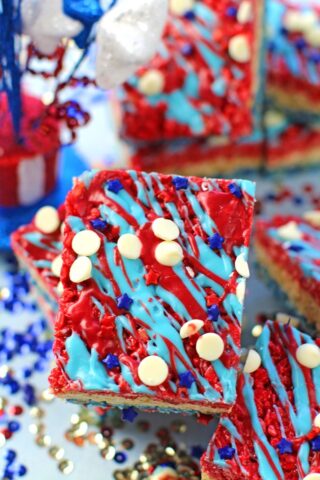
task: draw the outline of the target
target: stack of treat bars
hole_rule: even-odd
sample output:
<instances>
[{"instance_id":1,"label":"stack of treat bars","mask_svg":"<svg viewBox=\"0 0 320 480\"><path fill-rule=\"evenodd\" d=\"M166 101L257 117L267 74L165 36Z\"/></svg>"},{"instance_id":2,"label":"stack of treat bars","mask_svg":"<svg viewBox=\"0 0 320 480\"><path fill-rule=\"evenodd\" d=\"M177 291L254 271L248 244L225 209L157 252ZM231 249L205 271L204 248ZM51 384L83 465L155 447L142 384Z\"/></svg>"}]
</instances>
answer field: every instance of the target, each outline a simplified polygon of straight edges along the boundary
<instances>
[{"instance_id":1,"label":"stack of treat bars","mask_svg":"<svg viewBox=\"0 0 320 480\"><path fill-rule=\"evenodd\" d=\"M312 2L268 0L266 12L261 0L171 0L169 19L159 51L151 63L126 82L114 103L129 154L131 169L87 172L75 180L64 204L58 210L50 206L41 208L32 222L12 234L12 246L23 268L29 271L33 281L35 295L55 329L55 365L49 377L52 390L58 397L87 405L206 415L220 414L220 422L201 461L203 480L320 480L320 341L295 328L291 322L268 321L256 328L257 344L242 355L241 336L245 287L249 274L248 257L255 202L255 184L248 180L205 178L250 168L279 169L317 163L320 138L316 119L320 109L320 12ZM282 216L256 222L254 239L258 261L290 298L296 309L317 332L320 328L320 211L307 212L304 217ZM268 105L263 99L265 69Z\"/></svg>"}]
</instances>

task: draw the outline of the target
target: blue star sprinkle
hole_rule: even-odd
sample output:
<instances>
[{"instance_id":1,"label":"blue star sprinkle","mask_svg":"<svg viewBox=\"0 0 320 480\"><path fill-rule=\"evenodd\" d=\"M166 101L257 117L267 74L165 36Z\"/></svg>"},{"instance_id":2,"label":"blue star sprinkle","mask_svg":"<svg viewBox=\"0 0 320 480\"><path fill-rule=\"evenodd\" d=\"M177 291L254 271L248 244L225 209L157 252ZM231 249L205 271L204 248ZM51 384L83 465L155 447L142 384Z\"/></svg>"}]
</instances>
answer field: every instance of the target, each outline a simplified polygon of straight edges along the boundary
<instances>
[{"instance_id":1,"label":"blue star sprinkle","mask_svg":"<svg viewBox=\"0 0 320 480\"><path fill-rule=\"evenodd\" d=\"M120 191L124 188L120 180L118 179L114 179L116 180L111 180L107 182L107 189L112 192L117 194Z\"/></svg>"},{"instance_id":2,"label":"blue star sprinkle","mask_svg":"<svg viewBox=\"0 0 320 480\"><path fill-rule=\"evenodd\" d=\"M218 320L220 312L218 305L213 305L208 308L208 316L210 320L215 322L216 321Z\"/></svg>"},{"instance_id":3,"label":"blue star sprinkle","mask_svg":"<svg viewBox=\"0 0 320 480\"><path fill-rule=\"evenodd\" d=\"M284 454L289 453L289 454L293 453L293 443L284 438L283 437L277 445L277 449L278 448L280 454Z\"/></svg>"},{"instance_id":4,"label":"blue star sprinkle","mask_svg":"<svg viewBox=\"0 0 320 480\"><path fill-rule=\"evenodd\" d=\"M189 182L187 178L183 177L174 177L172 181L173 184L176 190L187 189L189 185Z\"/></svg>"},{"instance_id":5,"label":"blue star sprinkle","mask_svg":"<svg viewBox=\"0 0 320 480\"><path fill-rule=\"evenodd\" d=\"M243 195L241 188L235 183L232 183L228 185L228 188L231 194L232 194L239 199L241 199Z\"/></svg>"},{"instance_id":6,"label":"blue star sprinkle","mask_svg":"<svg viewBox=\"0 0 320 480\"><path fill-rule=\"evenodd\" d=\"M184 15L184 18L188 20L194 20L196 17L195 12L192 10L187 11Z\"/></svg>"},{"instance_id":7,"label":"blue star sprinkle","mask_svg":"<svg viewBox=\"0 0 320 480\"><path fill-rule=\"evenodd\" d=\"M202 446L196 445L191 447L191 455L192 457L200 459L204 452L204 448Z\"/></svg>"},{"instance_id":8,"label":"blue star sprinkle","mask_svg":"<svg viewBox=\"0 0 320 480\"><path fill-rule=\"evenodd\" d=\"M106 358L103 361L103 362L106 366L109 369L113 369L121 366L117 355L112 354L108 354Z\"/></svg>"},{"instance_id":9,"label":"blue star sprinkle","mask_svg":"<svg viewBox=\"0 0 320 480\"><path fill-rule=\"evenodd\" d=\"M217 233L214 233L213 235L208 238L208 242L211 249L222 249L224 240L224 238Z\"/></svg>"},{"instance_id":10,"label":"blue star sprinkle","mask_svg":"<svg viewBox=\"0 0 320 480\"><path fill-rule=\"evenodd\" d=\"M226 447L219 448L218 451L220 458L224 460L231 459L233 458L235 454L235 450L233 447L229 446L224 446Z\"/></svg>"},{"instance_id":11,"label":"blue star sprinkle","mask_svg":"<svg viewBox=\"0 0 320 480\"><path fill-rule=\"evenodd\" d=\"M193 374L189 371L179 374L179 384L181 387L190 388L192 385L196 380Z\"/></svg>"},{"instance_id":12,"label":"blue star sprinkle","mask_svg":"<svg viewBox=\"0 0 320 480\"><path fill-rule=\"evenodd\" d=\"M93 228L97 230L105 230L108 225L108 223L104 220L98 218L98 219L91 220L90 222Z\"/></svg>"},{"instance_id":13,"label":"blue star sprinkle","mask_svg":"<svg viewBox=\"0 0 320 480\"><path fill-rule=\"evenodd\" d=\"M131 310L130 309L131 305L133 304L133 301L126 293L117 298L117 305L119 309Z\"/></svg>"},{"instance_id":14,"label":"blue star sprinkle","mask_svg":"<svg viewBox=\"0 0 320 480\"><path fill-rule=\"evenodd\" d=\"M304 248L303 246L299 245L292 244L292 246L291 244L288 248L288 250L296 252L299 252L303 250Z\"/></svg>"},{"instance_id":15,"label":"blue star sprinkle","mask_svg":"<svg viewBox=\"0 0 320 480\"><path fill-rule=\"evenodd\" d=\"M132 423L138 415L137 411L132 407L128 407L130 408L123 409L122 412L122 420Z\"/></svg>"},{"instance_id":16,"label":"blue star sprinkle","mask_svg":"<svg viewBox=\"0 0 320 480\"><path fill-rule=\"evenodd\" d=\"M315 437L312 441L311 439L311 447L313 451L318 452L320 451L320 436Z\"/></svg>"}]
</instances>

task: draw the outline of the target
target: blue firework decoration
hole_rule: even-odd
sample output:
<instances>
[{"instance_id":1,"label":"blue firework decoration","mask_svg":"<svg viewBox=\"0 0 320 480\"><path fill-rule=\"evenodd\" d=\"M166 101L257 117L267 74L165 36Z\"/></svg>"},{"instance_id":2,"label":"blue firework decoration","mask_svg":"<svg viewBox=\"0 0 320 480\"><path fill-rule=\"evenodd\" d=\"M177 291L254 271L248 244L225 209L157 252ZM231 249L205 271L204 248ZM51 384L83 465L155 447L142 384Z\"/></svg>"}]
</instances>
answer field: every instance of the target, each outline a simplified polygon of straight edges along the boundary
<instances>
[{"instance_id":1,"label":"blue firework decoration","mask_svg":"<svg viewBox=\"0 0 320 480\"><path fill-rule=\"evenodd\" d=\"M9 107L12 113L13 123L16 134L19 132L21 113L21 90L20 86L21 80L21 72L19 62L19 33L21 28L20 9L20 0L0 0L0 67L1 71L0 82L0 91L4 91L7 95Z\"/></svg>"}]
</instances>

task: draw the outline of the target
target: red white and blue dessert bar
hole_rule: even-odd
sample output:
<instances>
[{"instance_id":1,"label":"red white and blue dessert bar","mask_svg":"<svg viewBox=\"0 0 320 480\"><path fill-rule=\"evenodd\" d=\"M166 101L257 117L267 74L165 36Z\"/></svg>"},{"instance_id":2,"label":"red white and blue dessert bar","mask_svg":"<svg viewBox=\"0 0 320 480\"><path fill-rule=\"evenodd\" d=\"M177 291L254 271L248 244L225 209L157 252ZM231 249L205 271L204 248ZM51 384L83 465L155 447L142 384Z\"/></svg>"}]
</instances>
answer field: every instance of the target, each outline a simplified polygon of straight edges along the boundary
<instances>
[{"instance_id":1,"label":"red white and blue dessert bar","mask_svg":"<svg viewBox=\"0 0 320 480\"><path fill-rule=\"evenodd\" d=\"M283 326L276 322L268 322L257 341L255 349L249 351L243 374L240 375L237 391L237 402L229 416L223 416L206 452L201 460L202 480L320 480L320 346L309 336L300 332L288 324Z\"/></svg>"},{"instance_id":2,"label":"red white and blue dessert bar","mask_svg":"<svg viewBox=\"0 0 320 480\"><path fill-rule=\"evenodd\" d=\"M312 0L297 1L293 0L268 0L266 4L267 13L266 17L267 21L266 31L268 52L267 63L268 76L267 87L268 94L272 101L291 112L302 112L314 115L320 113L320 6L318 1Z\"/></svg>"},{"instance_id":3,"label":"red white and blue dessert bar","mask_svg":"<svg viewBox=\"0 0 320 480\"><path fill-rule=\"evenodd\" d=\"M51 387L57 396L86 403L97 402L101 404L138 406L147 409L176 410L209 414L229 411L235 400L240 351L241 322L246 279L249 275L247 259L254 204L254 183L241 180L220 180L128 171L87 172L77 180L66 201L63 260L61 279L64 289L60 302L60 312L57 318L54 349L57 364L50 376Z\"/></svg>"},{"instance_id":4,"label":"red white and blue dessert bar","mask_svg":"<svg viewBox=\"0 0 320 480\"><path fill-rule=\"evenodd\" d=\"M22 268L28 271L31 277L31 281L32 290L41 308L52 324L57 314L59 297L62 292L62 285L60 281L60 272L62 265L62 234L64 214L64 208L62 207L58 210L50 206L40 208L30 224L21 227L11 235L11 244L17 258Z\"/></svg>"},{"instance_id":5,"label":"red white and blue dessert bar","mask_svg":"<svg viewBox=\"0 0 320 480\"><path fill-rule=\"evenodd\" d=\"M269 220L259 220L256 225L255 245L258 261L270 276L279 286L293 304L297 310L319 330L320 326L320 211L306 212L304 218L295 216L276 216Z\"/></svg>"},{"instance_id":6,"label":"red white and blue dessert bar","mask_svg":"<svg viewBox=\"0 0 320 480\"><path fill-rule=\"evenodd\" d=\"M249 134L253 127L253 109L260 86L260 53L263 34L262 22L263 2L259 0L191 0L181 1L171 0L169 17L158 52L151 62L125 83L119 94L122 134L126 140L156 142L170 139L207 137L211 135L224 135L234 139Z\"/></svg>"}]
</instances>

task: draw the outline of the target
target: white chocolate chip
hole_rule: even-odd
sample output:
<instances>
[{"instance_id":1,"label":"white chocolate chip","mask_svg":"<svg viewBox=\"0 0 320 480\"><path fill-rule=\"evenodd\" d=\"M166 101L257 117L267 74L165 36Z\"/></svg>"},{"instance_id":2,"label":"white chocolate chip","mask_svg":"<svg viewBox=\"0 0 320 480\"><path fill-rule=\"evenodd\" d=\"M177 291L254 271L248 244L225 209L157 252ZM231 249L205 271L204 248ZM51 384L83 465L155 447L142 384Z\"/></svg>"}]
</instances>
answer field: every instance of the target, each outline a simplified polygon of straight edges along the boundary
<instances>
[{"instance_id":1,"label":"white chocolate chip","mask_svg":"<svg viewBox=\"0 0 320 480\"><path fill-rule=\"evenodd\" d=\"M309 474L302 479L304 480L320 480L320 473L311 473Z\"/></svg>"},{"instance_id":2,"label":"white chocolate chip","mask_svg":"<svg viewBox=\"0 0 320 480\"><path fill-rule=\"evenodd\" d=\"M306 33L305 34L305 38L308 43L313 47L315 48L319 48L320 46L320 27L318 26L304 32Z\"/></svg>"},{"instance_id":3,"label":"white chocolate chip","mask_svg":"<svg viewBox=\"0 0 320 480\"><path fill-rule=\"evenodd\" d=\"M283 113L279 112L275 110L269 110L265 113L264 118L264 123L266 127L278 127L284 125L286 119Z\"/></svg>"},{"instance_id":4,"label":"white chocolate chip","mask_svg":"<svg viewBox=\"0 0 320 480\"><path fill-rule=\"evenodd\" d=\"M315 427L320 428L320 412L314 419L313 424Z\"/></svg>"},{"instance_id":5,"label":"white chocolate chip","mask_svg":"<svg viewBox=\"0 0 320 480\"><path fill-rule=\"evenodd\" d=\"M255 372L261 365L261 358L259 354L259 353L254 350L250 349L243 369L244 373L250 373L248 374Z\"/></svg>"},{"instance_id":6,"label":"white chocolate chip","mask_svg":"<svg viewBox=\"0 0 320 480\"><path fill-rule=\"evenodd\" d=\"M237 16L237 21L242 24L244 24L248 22L252 19L253 15L253 11L251 2L248 0L243 0L238 9Z\"/></svg>"},{"instance_id":7,"label":"white chocolate chip","mask_svg":"<svg viewBox=\"0 0 320 480\"><path fill-rule=\"evenodd\" d=\"M70 280L75 283L80 283L91 278L92 270L92 263L90 259L88 257L84 256L79 256L73 263L71 266L70 270L69 275Z\"/></svg>"},{"instance_id":8,"label":"white chocolate chip","mask_svg":"<svg viewBox=\"0 0 320 480\"><path fill-rule=\"evenodd\" d=\"M165 382L168 376L169 371L168 366L164 360L157 356L153 355L147 357L143 359L139 365L138 370L138 375L142 383L148 386L154 387L160 385Z\"/></svg>"},{"instance_id":9,"label":"white chocolate chip","mask_svg":"<svg viewBox=\"0 0 320 480\"><path fill-rule=\"evenodd\" d=\"M310 222L311 223L316 226L320 226L320 210L315 210L313 211L308 211L303 214L303 218Z\"/></svg>"},{"instance_id":10,"label":"white chocolate chip","mask_svg":"<svg viewBox=\"0 0 320 480\"><path fill-rule=\"evenodd\" d=\"M276 321L281 324L283 325L290 324L294 327L298 327L300 322L300 320L299 319L288 314L282 313L280 312L276 314Z\"/></svg>"},{"instance_id":11,"label":"white chocolate chip","mask_svg":"<svg viewBox=\"0 0 320 480\"><path fill-rule=\"evenodd\" d=\"M317 22L317 17L314 11L299 12L295 10L289 10L286 14L284 18L284 26L288 31L293 32L306 32L314 26Z\"/></svg>"},{"instance_id":12,"label":"white chocolate chip","mask_svg":"<svg viewBox=\"0 0 320 480\"><path fill-rule=\"evenodd\" d=\"M240 253L237 257L235 263L235 268L239 275L240 275L245 278L249 278L250 276L250 272L247 260L245 259L245 255L244 253Z\"/></svg>"},{"instance_id":13,"label":"white chocolate chip","mask_svg":"<svg viewBox=\"0 0 320 480\"><path fill-rule=\"evenodd\" d=\"M237 283L236 291L236 295L241 305L242 304L244 303L245 295L246 285L245 281L239 281L241 282Z\"/></svg>"},{"instance_id":14,"label":"white chocolate chip","mask_svg":"<svg viewBox=\"0 0 320 480\"><path fill-rule=\"evenodd\" d=\"M156 246L155 253L155 257L158 262L162 265L169 266L175 266L181 262L183 258L183 251L181 247L177 242L169 241L163 241Z\"/></svg>"},{"instance_id":15,"label":"white chocolate chip","mask_svg":"<svg viewBox=\"0 0 320 480\"><path fill-rule=\"evenodd\" d=\"M101 245L101 240L98 234L91 230L84 230L77 233L74 237L72 241L72 247L73 251L79 255L84 256L89 256L93 255L97 253Z\"/></svg>"},{"instance_id":16,"label":"white chocolate chip","mask_svg":"<svg viewBox=\"0 0 320 480\"><path fill-rule=\"evenodd\" d=\"M258 337L262 334L263 330L263 327L260 325L256 325L252 328L251 332L252 336L257 338Z\"/></svg>"},{"instance_id":17,"label":"white chocolate chip","mask_svg":"<svg viewBox=\"0 0 320 480\"><path fill-rule=\"evenodd\" d=\"M59 277L60 277L61 273L62 266L63 264L62 259L62 255L58 255L52 262L51 266L51 270L54 276Z\"/></svg>"},{"instance_id":18,"label":"white chocolate chip","mask_svg":"<svg viewBox=\"0 0 320 480\"><path fill-rule=\"evenodd\" d=\"M164 88L164 77L162 73L158 70L150 70L142 75L140 79L139 78L138 88L141 93L148 96L160 94Z\"/></svg>"},{"instance_id":19,"label":"white chocolate chip","mask_svg":"<svg viewBox=\"0 0 320 480\"><path fill-rule=\"evenodd\" d=\"M187 12L193 9L194 5L194 0L170 0L170 10L172 14L177 15L183 15Z\"/></svg>"},{"instance_id":20,"label":"white chocolate chip","mask_svg":"<svg viewBox=\"0 0 320 480\"><path fill-rule=\"evenodd\" d=\"M63 286L62 282L60 281L57 286L57 292L59 296L61 296L63 292L64 289Z\"/></svg>"},{"instance_id":21,"label":"white chocolate chip","mask_svg":"<svg viewBox=\"0 0 320 480\"><path fill-rule=\"evenodd\" d=\"M184 339L193 335L196 333L203 327L204 323L202 320L195 319L187 322L181 327L180 331L180 335L182 339Z\"/></svg>"},{"instance_id":22,"label":"white chocolate chip","mask_svg":"<svg viewBox=\"0 0 320 480\"><path fill-rule=\"evenodd\" d=\"M200 358L204 359L208 361L212 361L216 360L222 356L224 349L224 343L222 339L218 334L212 333L206 333L197 339L196 348L197 352Z\"/></svg>"},{"instance_id":23,"label":"white chocolate chip","mask_svg":"<svg viewBox=\"0 0 320 480\"><path fill-rule=\"evenodd\" d=\"M298 227L297 223L295 221L291 221L281 227L278 228L277 232L279 236L286 240L298 240L302 238L302 234Z\"/></svg>"},{"instance_id":24,"label":"white chocolate chip","mask_svg":"<svg viewBox=\"0 0 320 480\"><path fill-rule=\"evenodd\" d=\"M229 46L228 49L230 57L234 60L240 63L245 63L249 61L250 59L250 47L246 35L240 34L238 34L231 38L229 42Z\"/></svg>"},{"instance_id":25,"label":"white chocolate chip","mask_svg":"<svg viewBox=\"0 0 320 480\"><path fill-rule=\"evenodd\" d=\"M58 212L54 207L49 206L45 206L38 210L35 216L34 222L36 227L42 232L48 234L53 233L59 228L60 224L60 220Z\"/></svg>"},{"instance_id":26,"label":"white chocolate chip","mask_svg":"<svg viewBox=\"0 0 320 480\"><path fill-rule=\"evenodd\" d=\"M172 241L178 238L180 233L178 226L171 220L163 218L158 218L152 222L152 229L155 236L160 239L168 241Z\"/></svg>"},{"instance_id":27,"label":"white chocolate chip","mask_svg":"<svg viewBox=\"0 0 320 480\"><path fill-rule=\"evenodd\" d=\"M314 344L313 344L305 343L307 344L300 345L297 350L296 353L296 358L299 363L304 366L311 369L318 367L320 364L320 350L318 346Z\"/></svg>"},{"instance_id":28,"label":"white chocolate chip","mask_svg":"<svg viewBox=\"0 0 320 480\"><path fill-rule=\"evenodd\" d=\"M124 234L120 236L118 240L117 245L119 252L123 257L134 260L139 258L141 254L142 248L142 244L140 240L136 235L128 233L129 234Z\"/></svg>"}]
</instances>

